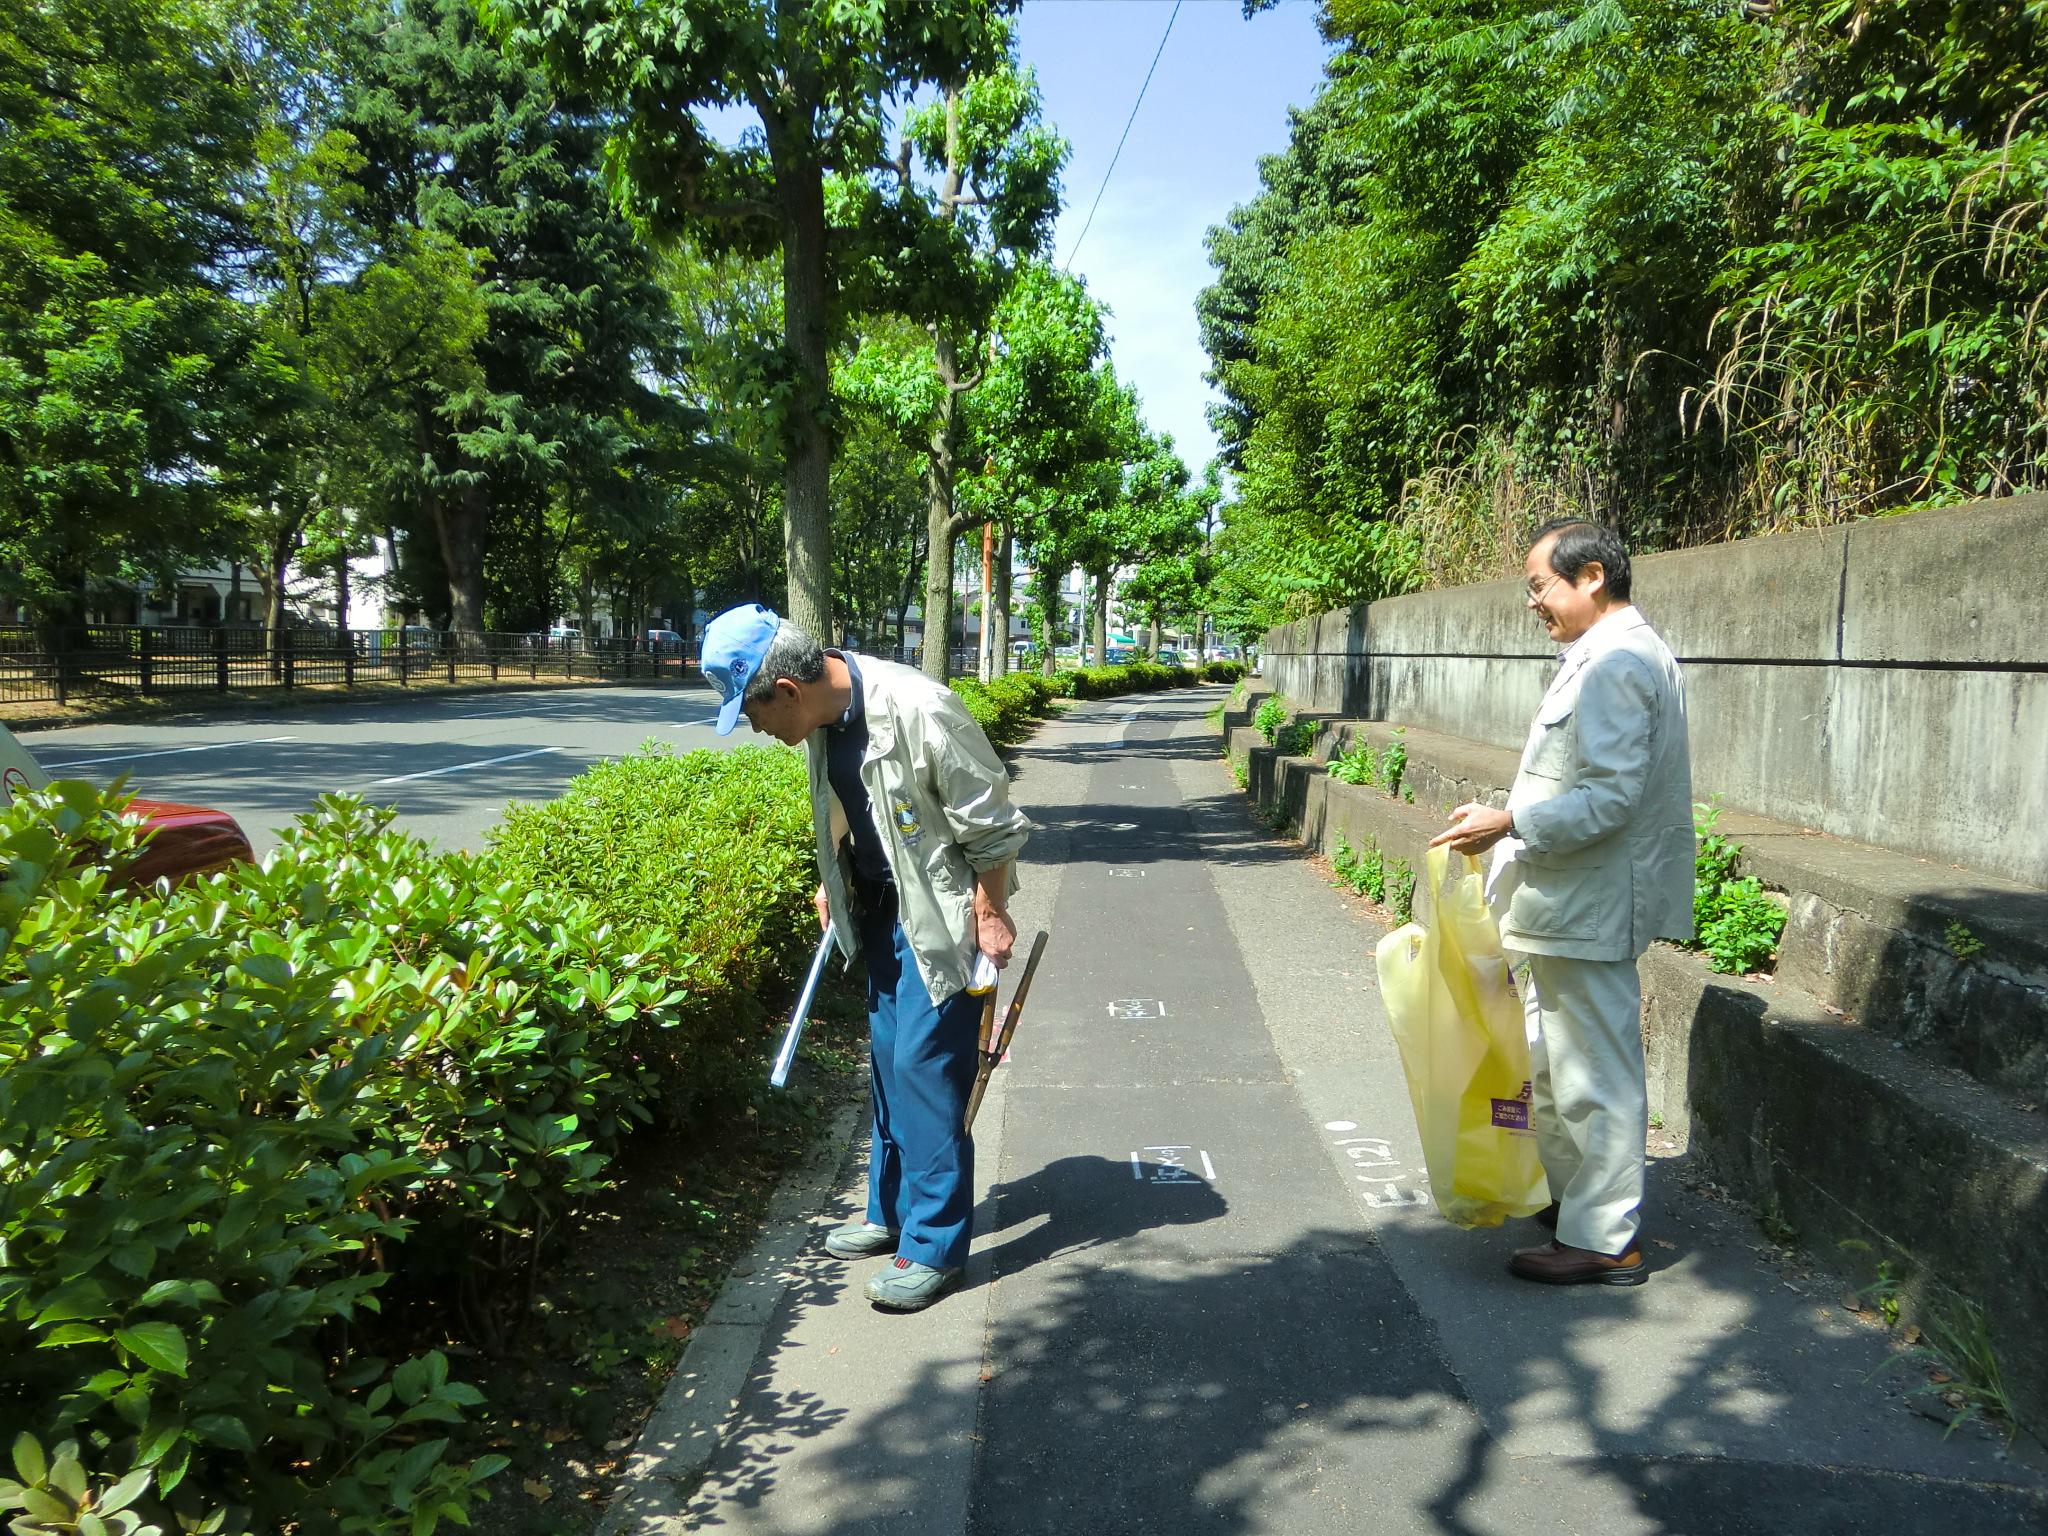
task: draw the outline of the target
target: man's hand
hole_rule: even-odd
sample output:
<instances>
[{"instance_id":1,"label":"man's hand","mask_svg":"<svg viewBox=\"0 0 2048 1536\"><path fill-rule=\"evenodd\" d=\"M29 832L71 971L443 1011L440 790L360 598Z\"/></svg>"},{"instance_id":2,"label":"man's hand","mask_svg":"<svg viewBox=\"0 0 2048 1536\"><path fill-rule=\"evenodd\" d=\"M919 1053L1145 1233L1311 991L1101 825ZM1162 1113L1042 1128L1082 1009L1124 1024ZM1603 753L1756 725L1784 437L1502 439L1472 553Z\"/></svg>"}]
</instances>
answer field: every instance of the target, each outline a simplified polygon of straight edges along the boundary
<instances>
[{"instance_id":1,"label":"man's hand","mask_svg":"<svg viewBox=\"0 0 2048 1536\"><path fill-rule=\"evenodd\" d=\"M1452 824L1430 841L1428 847L1448 846L1454 853L1475 855L1485 852L1511 831L1511 818L1508 811L1494 808L1474 802L1461 805L1454 810Z\"/></svg>"},{"instance_id":2,"label":"man's hand","mask_svg":"<svg viewBox=\"0 0 2048 1536\"><path fill-rule=\"evenodd\" d=\"M1000 968L1005 967L1011 958L1016 934L1015 924L1008 914L1002 897L991 894L991 890L1001 891L1006 886L1008 868L1006 864L996 870L982 872L977 881L973 899L977 947Z\"/></svg>"},{"instance_id":3,"label":"man's hand","mask_svg":"<svg viewBox=\"0 0 2048 1536\"><path fill-rule=\"evenodd\" d=\"M820 882L814 897L814 904L821 930L830 927L830 911L825 886Z\"/></svg>"}]
</instances>

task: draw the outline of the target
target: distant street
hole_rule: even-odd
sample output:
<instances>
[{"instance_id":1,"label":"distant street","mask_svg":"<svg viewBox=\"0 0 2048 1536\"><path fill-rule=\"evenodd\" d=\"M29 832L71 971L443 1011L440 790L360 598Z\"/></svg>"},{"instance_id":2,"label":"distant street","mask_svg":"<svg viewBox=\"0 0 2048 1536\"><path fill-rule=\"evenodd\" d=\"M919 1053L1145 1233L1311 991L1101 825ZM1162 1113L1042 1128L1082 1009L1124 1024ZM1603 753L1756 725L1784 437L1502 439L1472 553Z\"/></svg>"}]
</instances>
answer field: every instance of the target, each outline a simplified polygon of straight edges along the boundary
<instances>
[{"instance_id":1,"label":"distant street","mask_svg":"<svg viewBox=\"0 0 2048 1536\"><path fill-rule=\"evenodd\" d=\"M721 739L711 726L717 700L702 685L522 689L471 695L369 700L287 713L264 712L144 723L113 723L23 734L19 739L52 776L106 784L123 774L134 793L222 808L239 819L259 854L276 843L276 831L325 792L348 791L399 809L403 827L448 846L475 848L508 802L548 799L595 761L631 754L652 739L684 749L724 747L748 738L746 730Z\"/></svg>"}]
</instances>

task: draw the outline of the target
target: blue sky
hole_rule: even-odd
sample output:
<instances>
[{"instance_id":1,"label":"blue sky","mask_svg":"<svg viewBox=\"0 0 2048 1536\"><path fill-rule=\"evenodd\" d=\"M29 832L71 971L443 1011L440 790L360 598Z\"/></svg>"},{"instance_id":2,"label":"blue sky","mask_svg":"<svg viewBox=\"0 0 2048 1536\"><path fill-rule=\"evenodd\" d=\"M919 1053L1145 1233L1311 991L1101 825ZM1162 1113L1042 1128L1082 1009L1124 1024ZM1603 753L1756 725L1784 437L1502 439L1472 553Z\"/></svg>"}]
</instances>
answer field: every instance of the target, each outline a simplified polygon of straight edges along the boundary
<instances>
[{"instance_id":1,"label":"blue sky","mask_svg":"<svg viewBox=\"0 0 2048 1536\"><path fill-rule=\"evenodd\" d=\"M1288 106L1307 104L1317 87L1327 51L1316 30L1316 6L1309 0L1284 0L1274 9L1246 21L1237 0L1184 0L1098 212L1072 265L1108 307L1118 374L1138 388L1150 426L1171 432L1184 459L1197 476L1215 448L1203 411L1210 392L1201 377L1208 363L1199 341L1193 301L1212 276L1203 243L1205 231L1258 191L1257 158L1286 146ZM1055 250L1061 262L1072 252L1174 6L1172 0L1027 0L1018 26L1021 57L1037 71L1047 117L1073 144Z\"/></svg>"}]
</instances>

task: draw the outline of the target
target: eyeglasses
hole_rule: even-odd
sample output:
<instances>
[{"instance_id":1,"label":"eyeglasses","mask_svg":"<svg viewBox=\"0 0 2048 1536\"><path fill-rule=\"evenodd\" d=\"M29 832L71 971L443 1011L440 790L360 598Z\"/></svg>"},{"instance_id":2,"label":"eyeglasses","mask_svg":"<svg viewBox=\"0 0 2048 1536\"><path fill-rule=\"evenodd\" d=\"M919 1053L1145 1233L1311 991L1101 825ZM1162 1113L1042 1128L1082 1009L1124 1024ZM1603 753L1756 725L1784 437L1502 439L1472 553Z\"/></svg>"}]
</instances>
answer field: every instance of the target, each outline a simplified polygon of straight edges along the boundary
<instances>
[{"instance_id":1,"label":"eyeglasses","mask_svg":"<svg viewBox=\"0 0 2048 1536\"><path fill-rule=\"evenodd\" d=\"M1526 589L1528 600L1532 603L1539 602L1552 585L1563 578L1561 573L1553 572L1549 577L1540 583L1532 582L1527 584Z\"/></svg>"}]
</instances>

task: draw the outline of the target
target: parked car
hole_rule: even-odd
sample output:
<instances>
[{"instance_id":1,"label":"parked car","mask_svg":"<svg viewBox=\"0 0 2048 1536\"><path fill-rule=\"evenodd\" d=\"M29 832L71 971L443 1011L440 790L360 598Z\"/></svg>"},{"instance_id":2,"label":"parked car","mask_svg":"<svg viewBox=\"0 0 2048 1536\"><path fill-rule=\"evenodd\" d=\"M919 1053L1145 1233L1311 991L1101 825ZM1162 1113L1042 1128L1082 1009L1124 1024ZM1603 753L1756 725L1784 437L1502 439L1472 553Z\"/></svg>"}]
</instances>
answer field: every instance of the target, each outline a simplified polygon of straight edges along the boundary
<instances>
[{"instance_id":1,"label":"parked car","mask_svg":"<svg viewBox=\"0 0 2048 1536\"><path fill-rule=\"evenodd\" d=\"M119 872L121 880L132 885L149 885L161 877L174 881L254 858L250 842L234 818L226 812L172 801L138 798L131 801L126 814L142 819L150 834L146 843ZM48 786L49 776L4 726L0 724L0 806L11 806L18 796Z\"/></svg>"},{"instance_id":2,"label":"parked car","mask_svg":"<svg viewBox=\"0 0 2048 1536\"><path fill-rule=\"evenodd\" d=\"M666 655L678 655L683 651L685 642L678 631L665 629L647 629L645 637L649 650L657 654Z\"/></svg>"}]
</instances>

